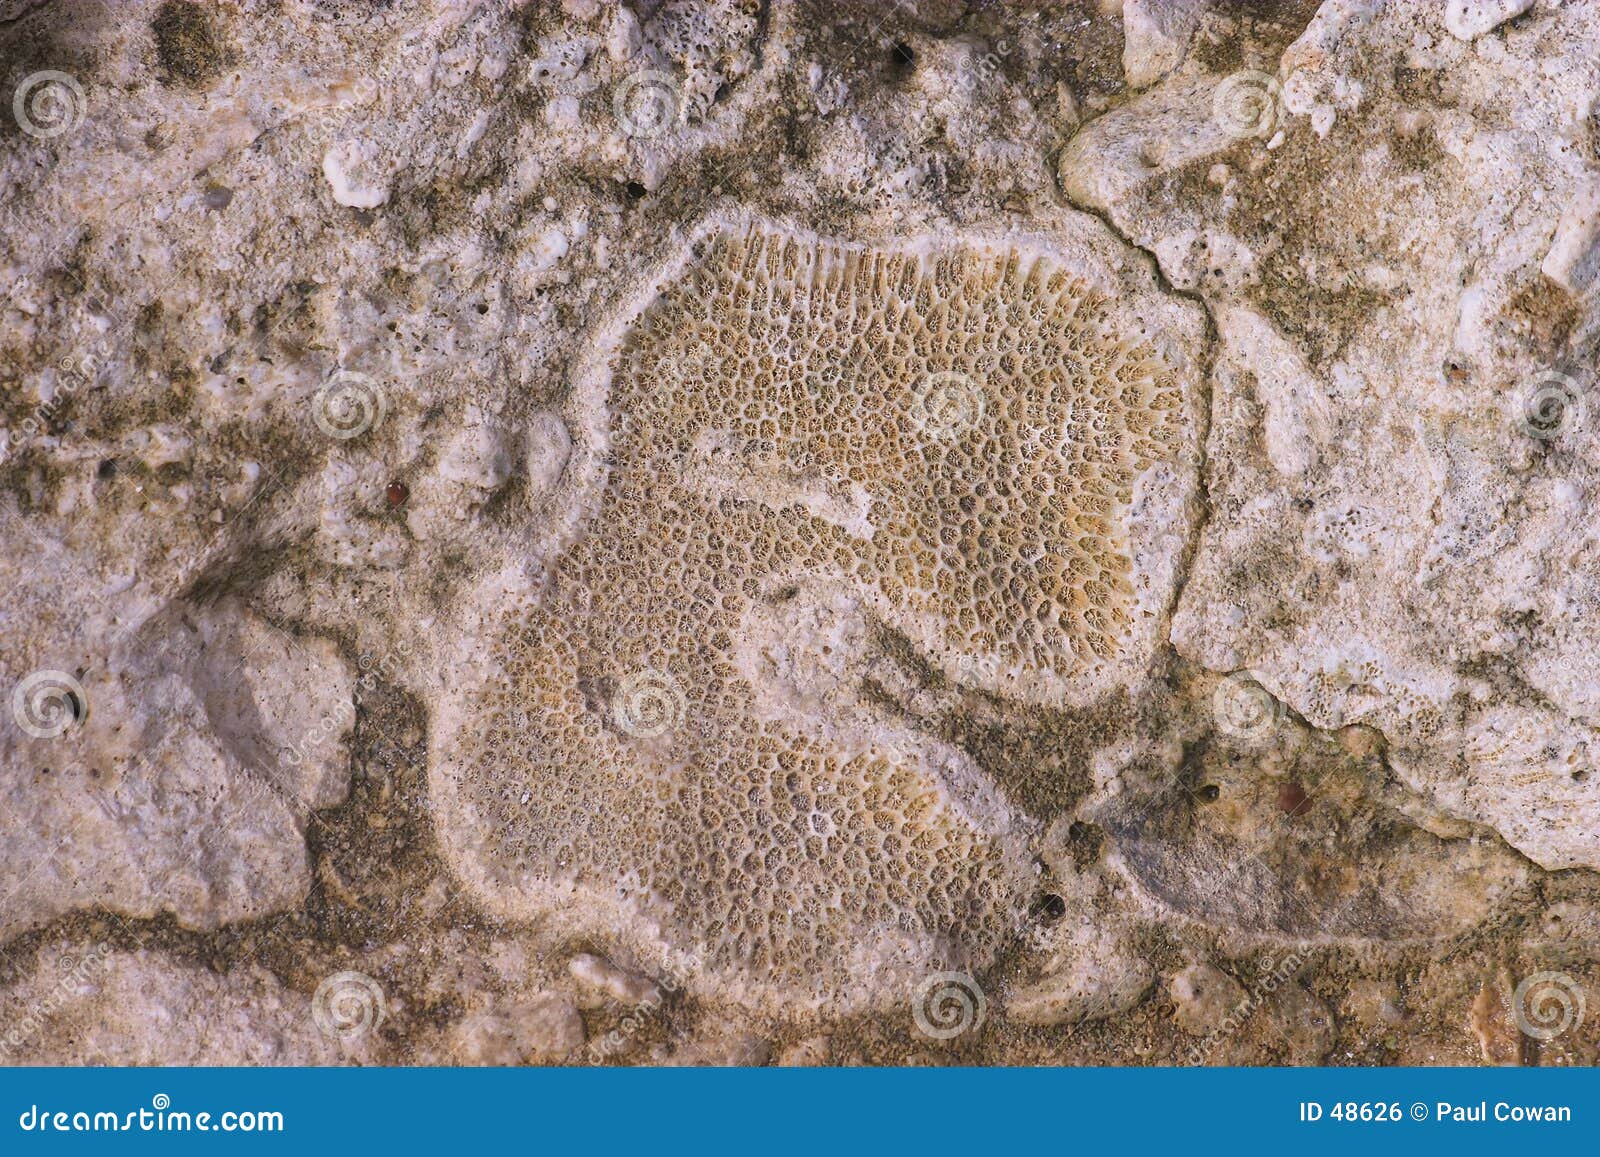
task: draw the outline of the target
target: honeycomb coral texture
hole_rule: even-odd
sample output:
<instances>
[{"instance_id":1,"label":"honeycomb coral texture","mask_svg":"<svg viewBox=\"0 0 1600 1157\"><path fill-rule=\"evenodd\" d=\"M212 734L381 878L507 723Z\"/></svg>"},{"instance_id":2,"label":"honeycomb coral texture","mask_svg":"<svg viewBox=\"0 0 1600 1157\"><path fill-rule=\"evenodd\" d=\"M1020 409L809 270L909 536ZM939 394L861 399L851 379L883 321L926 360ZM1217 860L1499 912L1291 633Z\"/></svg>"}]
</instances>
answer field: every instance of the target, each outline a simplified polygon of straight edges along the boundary
<instances>
[{"instance_id":1,"label":"honeycomb coral texture","mask_svg":"<svg viewBox=\"0 0 1600 1157\"><path fill-rule=\"evenodd\" d=\"M971 246L920 252L858 248L756 226L710 231L619 342L611 370L609 451L602 498L583 534L554 564L538 606L503 631L495 659L506 671L466 775L492 829L495 861L537 878L565 880L643 913L706 968L823 1005L844 1002L866 961L980 963L993 955L1026 902L1028 856L1004 809L974 807L925 756L866 740L852 745L799 722L761 717L737 647L752 607L816 583L846 589L871 618L906 636L948 671L981 666L1018 690L1040 674L1067 679L1117 655L1132 612L1129 554L1120 525L1137 473L1174 452L1180 393L1149 343L1082 281L1044 255Z\"/></svg>"}]
</instances>

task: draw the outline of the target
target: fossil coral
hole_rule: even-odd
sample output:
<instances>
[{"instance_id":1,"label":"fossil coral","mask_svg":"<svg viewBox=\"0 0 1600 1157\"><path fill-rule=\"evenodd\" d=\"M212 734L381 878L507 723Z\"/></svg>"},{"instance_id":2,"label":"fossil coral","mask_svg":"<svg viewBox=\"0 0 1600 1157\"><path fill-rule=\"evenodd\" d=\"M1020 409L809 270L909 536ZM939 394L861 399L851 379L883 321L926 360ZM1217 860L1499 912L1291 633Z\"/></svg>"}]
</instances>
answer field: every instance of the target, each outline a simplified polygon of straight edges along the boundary
<instances>
[{"instance_id":1,"label":"fossil coral","mask_svg":"<svg viewBox=\"0 0 1600 1157\"><path fill-rule=\"evenodd\" d=\"M684 267L637 316L613 351L603 492L578 539L553 563L531 613L498 629L485 721L465 733L471 748L446 767L444 790L469 799L493 834L479 853L540 891L557 881L619 901L714 973L740 974L753 990L829 1005L851 1005L900 969L989 957L1026 899L1025 822L960 751L873 720L843 670L870 623L897 632L952 678L1031 701L1097 688L1139 649L1127 525L1136 477L1181 447L1185 402L1176 377L1132 314L1050 254L1002 244L860 248L753 224L704 231Z\"/></svg>"}]
</instances>

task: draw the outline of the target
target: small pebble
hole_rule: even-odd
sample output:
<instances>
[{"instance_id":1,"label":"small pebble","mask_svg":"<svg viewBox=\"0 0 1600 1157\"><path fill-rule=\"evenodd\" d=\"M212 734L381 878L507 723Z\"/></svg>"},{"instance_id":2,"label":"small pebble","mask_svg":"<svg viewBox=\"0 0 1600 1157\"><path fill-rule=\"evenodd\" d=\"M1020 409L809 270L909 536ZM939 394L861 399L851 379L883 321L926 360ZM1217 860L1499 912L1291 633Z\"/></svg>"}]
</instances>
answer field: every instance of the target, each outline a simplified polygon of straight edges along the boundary
<instances>
[{"instance_id":1,"label":"small pebble","mask_svg":"<svg viewBox=\"0 0 1600 1157\"><path fill-rule=\"evenodd\" d=\"M569 961L569 972L578 983L591 991L604 995L625 1005L638 1005L659 1000L661 995L657 986L647 979L622 969L601 957L583 952Z\"/></svg>"}]
</instances>

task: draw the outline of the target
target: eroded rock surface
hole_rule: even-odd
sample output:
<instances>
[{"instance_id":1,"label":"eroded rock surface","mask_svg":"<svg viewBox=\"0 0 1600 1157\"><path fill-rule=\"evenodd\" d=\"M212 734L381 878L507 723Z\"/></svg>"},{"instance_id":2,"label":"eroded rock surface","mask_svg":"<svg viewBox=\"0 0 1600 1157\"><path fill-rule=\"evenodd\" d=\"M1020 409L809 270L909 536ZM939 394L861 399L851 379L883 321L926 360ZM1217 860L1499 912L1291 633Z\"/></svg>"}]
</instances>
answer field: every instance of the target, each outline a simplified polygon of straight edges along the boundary
<instances>
[{"instance_id":1,"label":"eroded rock surface","mask_svg":"<svg viewBox=\"0 0 1600 1157\"><path fill-rule=\"evenodd\" d=\"M60 1L0 8L0 973L12 1062L601 1064L1110 1063L1592 1063L1600 1050L1600 828L1594 608L1600 21L1581 3L1143 0L1010 6L699 0L370 5Z\"/></svg>"}]
</instances>

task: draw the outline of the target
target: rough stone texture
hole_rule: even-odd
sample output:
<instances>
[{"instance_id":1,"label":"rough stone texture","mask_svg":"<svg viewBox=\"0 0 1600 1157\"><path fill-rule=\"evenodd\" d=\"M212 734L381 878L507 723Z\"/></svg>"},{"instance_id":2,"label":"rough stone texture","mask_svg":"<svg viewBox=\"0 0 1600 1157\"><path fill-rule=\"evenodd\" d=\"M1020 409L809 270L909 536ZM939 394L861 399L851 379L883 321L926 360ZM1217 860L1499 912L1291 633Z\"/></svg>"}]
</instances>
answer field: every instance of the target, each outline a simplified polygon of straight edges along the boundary
<instances>
[{"instance_id":1,"label":"rough stone texture","mask_svg":"<svg viewBox=\"0 0 1600 1157\"><path fill-rule=\"evenodd\" d=\"M1124 39L1123 70L1128 86L1137 89L1147 87L1180 65L1209 0L1122 0L1122 22Z\"/></svg>"},{"instance_id":2,"label":"rough stone texture","mask_svg":"<svg viewBox=\"0 0 1600 1157\"><path fill-rule=\"evenodd\" d=\"M1600 13L1587 3L1137 0L1006 5L755 0L368 5L0 0L0 1010L6 1061L570 1064L1593 1063L1600 1054L1600 831L1596 355L1600 342Z\"/></svg>"},{"instance_id":3,"label":"rough stone texture","mask_svg":"<svg viewBox=\"0 0 1600 1157\"><path fill-rule=\"evenodd\" d=\"M1056 935L1061 947L1040 961L1041 978L1011 990L1006 1003L1009 1015L1026 1024L1053 1025L1104 1019L1126 1011L1140 1002L1155 980L1149 964L1127 951L1121 930L1093 926L1093 918L1085 915L1078 926L1066 925Z\"/></svg>"},{"instance_id":4,"label":"rough stone texture","mask_svg":"<svg viewBox=\"0 0 1600 1157\"><path fill-rule=\"evenodd\" d=\"M1600 781L1590 775L1590 667L1587 496L1594 485L1595 444L1581 420L1589 383L1564 384L1595 344L1593 304L1542 275L1555 244L1559 268L1580 271L1592 257L1582 202L1593 182L1591 99L1596 81L1593 11L1566 8L1473 50L1439 36L1423 9L1329 3L1263 86L1281 102L1281 143L1265 149L1227 134L1191 134L1177 156L1163 156L1159 140L1208 114L1209 77L1141 98L1082 131L1063 156L1062 184L1156 254L1173 285L1205 296L1218 326L1207 487L1212 509L1172 632L1179 651L1218 671L1248 669L1318 728L1362 723L1384 731L1395 770L1442 811L1488 824L1544 867L1600 864ZM1448 109L1418 98L1435 83L1453 94ZM1348 220L1350 229L1311 226L1312 196L1317 221ZM1464 271L1463 253L1484 253Z\"/></svg>"},{"instance_id":5,"label":"rough stone texture","mask_svg":"<svg viewBox=\"0 0 1600 1157\"><path fill-rule=\"evenodd\" d=\"M1245 1000L1245 990L1223 971L1208 962L1188 966L1173 974L1166 982L1173 1003L1175 1021L1183 1031L1194 1036L1205 1036L1220 1029L1229 1015Z\"/></svg>"},{"instance_id":6,"label":"rough stone texture","mask_svg":"<svg viewBox=\"0 0 1600 1157\"><path fill-rule=\"evenodd\" d=\"M586 990L591 997L614 1000L629 1005L638 1005L659 1000L661 995L660 989L645 977L627 971L600 957L586 953L579 953L569 962L568 971L581 988Z\"/></svg>"},{"instance_id":7,"label":"rough stone texture","mask_svg":"<svg viewBox=\"0 0 1600 1157\"><path fill-rule=\"evenodd\" d=\"M34 1065L88 1064L112 1066L333 1064L342 1058L339 1044L318 1031L308 996L286 991L264 970L248 966L222 975L203 969L173 966L153 952L116 952L101 944L69 944L40 960L38 970L11 985L0 1004L9 1032L0 1041L7 1063Z\"/></svg>"},{"instance_id":8,"label":"rough stone texture","mask_svg":"<svg viewBox=\"0 0 1600 1157\"><path fill-rule=\"evenodd\" d=\"M451 1027L449 1041L452 1062L471 1065L517 1065L562 1059L584 1043L583 1021L571 999L559 994L523 1001L506 1008L472 1012Z\"/></svg>"},{"instance_id":9,"label":"rough stone texture","mask_svg":"<svg viewBox=\"0 0 1600 1157\"><path fill-rule=\"evenodd\" d=\"M1534 0L1449 0L1444 20L1446 28L1454 35L1464 40L1474 40L1533 7Z\"/></svg>"},{"instance_id":10,"label":"rough stone texture","mask_svg":"<svg viewBox=\"0 0 1600 1157\"><path fill-rule=\"evenodd\" d=\"M31 625L3 662L14 714L0 734L0 764L23 774L9 775L0 816L0 871L10 883L0 933L15 934L75 907L96 905L143 917L167 910L187 926L208 927L270 913L299 903L310 880L302 833L309 809L339 804L349 779L347 737L354 723L351 669L327 641L279 631L231 599L200 606L176 601L137 625L125 626L107 604L78 621L51 606L48 563L7 588L7 602ZM44 724L28 731L18 720Z\"/></svg>"}]
</instances>

